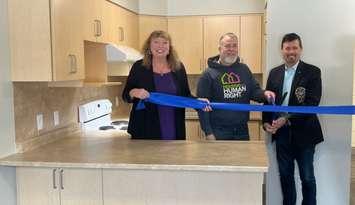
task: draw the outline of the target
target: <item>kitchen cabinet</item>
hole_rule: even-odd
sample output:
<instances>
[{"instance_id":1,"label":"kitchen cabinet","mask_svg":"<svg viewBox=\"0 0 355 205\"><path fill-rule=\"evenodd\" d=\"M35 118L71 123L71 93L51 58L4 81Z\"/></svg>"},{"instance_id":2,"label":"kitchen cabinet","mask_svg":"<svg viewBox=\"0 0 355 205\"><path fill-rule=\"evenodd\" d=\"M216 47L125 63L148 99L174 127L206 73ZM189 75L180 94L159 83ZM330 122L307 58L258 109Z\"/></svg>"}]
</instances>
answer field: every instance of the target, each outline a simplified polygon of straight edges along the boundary
<instances>
[{"instance_id":1,"label":"kitchen cabinet","mask_svg":"<svg viewBox=\"0 0 355 205\"><path fill-rule=\"evenodd\" d=\"M84 78L84 51L83 36L81 24L83 11L81 8L82 1L44 0L39 0L35 2L18 0L12 0L8 2L9 14L9 25L12 74L12 81L54 81L77 80Z\"/></svg>"},{"instance_id":2,"label":"kitchen cabinet","mask_svg":"<svg viewBox=\"0 0 355 205\"><path fill-rule=\"evenodd\" d=\"M168 31L172 39L172 43L176 50L178 55L185 66L186 70L188 74L201 74L204 68L203 51L203 17L195 16L191 17L168 17Z\"/></svg>"},{"instance_id":3,"label":"kitchen cabinet","mask_svg":"<svg viewBox=\"0 0 355 205\"><path fill-rule=\"evenodd\" d=\"M82 8L84 11L84 16L83 14L84 19L83 23L84 35L84 39L90 41L99 42L103 43L109 41L110 29L112 19L113 15L113 9L114 5L111 3L104 0L88 0L82 4Z\"/></svg>"},{"instance_id":4,"label":"kitchen cabinet","mask_svg":"<svg viewBox=\"0 0 355 205\"><path fill-rule=\"evenodd\" d=\"M229 205L233 205L237 204L244 205L262 205L262 185L264 178L263 174L258 171L249 171L249 167L241 171L225 171L221 167L219 171L184 170L184 167L177 171L172 169L163 170L156 168L151 170L137 169L128 170L120 169L103 169L103 178L104 184L103 189L105 205L119 205L128 204L141 205L145 204L164 205L170 204L179 205L214 205L218 204ZM201 149L197 149L191 152L178 153L184 156L196 155L196 153L204 153L204 156L200 158L205 166L207 158L213 158L215 153ZM186 167L192 166L188 164Z\"/></svg>"},{"instance_id":5,"label":"kitchen cabinet","mask_svg":"<svg viewBox=\"0 0 355 205\"><path fill-rule=\"evenodd\" d=\"M260 140L260 121L256 121L252 120L248 122L249 133L250 139L251 141L255 141L256 139L256 141Z\"/></svg>"},{"instance_id":6,"label":"kitchen cabinet","mask_svg":"<svg viewBox=\"0 0 355 205\"><path fill-rule=\"evenodd\" d=\"M198 119L190 119L185 121L186 129L186 140L190 140L194 141L203 140L204 138L204 134L200 127L200 123Z\"/></svg>"},{"instance_id":7,"label":"kitchen cabinet","mask_svg":"<svg viewBox=\"0 0 355 205\"><path fill-rule=\"evenodd\" d=\"M240 22L240 36L241 40L240 45L240 54L242 61L248 65L252 73L262 73L262 67L261 69L262 61L262 15L242 15Z\"/></svg>"},{"instance_id":8,"label":"kitchen cabinet","mask_svg":"<svg viewBox=\"0 0 355 205\"><path fill-rule=\"evenodd\" d=\"M140 15L139 18L139 49L141 49L142 48L145 41L153 31L158 30L168 31L167 18L165 17Z\"/></svg>"},{"instance_id":9,"label":"kitchen cabinet","mask_svg":"<svg viewBox=\"0 0 355 205\"><path fill-rule=\"evenodd\" d=\"M17 205L103 205L102 192L102 169L66 168L54 168L32 167L16 167L17 191Z\"/></svg>"},{"instance_id":10,"label":"kitchen cabinet","mask_svg":"<svg viewBox=\"0 0 355 205\"><path fill-rule=\"evenodd\" d=\"M111 27L115 33L113 42L119 45L121 45L128 46L133 48L138 49L139 42L138 30L139 32L138 23L138 15L134 13L119 6L115 6L114 11L114 20L113 27Z\"/></svg>"}]
</instances>

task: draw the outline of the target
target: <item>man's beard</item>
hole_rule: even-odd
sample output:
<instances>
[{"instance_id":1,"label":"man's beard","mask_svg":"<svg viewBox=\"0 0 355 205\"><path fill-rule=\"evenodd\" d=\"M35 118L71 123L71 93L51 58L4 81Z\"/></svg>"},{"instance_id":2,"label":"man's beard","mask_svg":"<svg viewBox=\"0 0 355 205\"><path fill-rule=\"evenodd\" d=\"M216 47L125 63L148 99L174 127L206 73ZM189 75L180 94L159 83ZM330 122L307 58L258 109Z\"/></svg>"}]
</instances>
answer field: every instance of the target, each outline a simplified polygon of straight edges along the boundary
<instances>
[{"instance_id":1,"label":"man's beard","mask_svg":"<svg viewBox=\"0 0 355 205\"><path fill-rule=\"evenodd\" d=\"M228 64L229 65L234 64L236 62L237 58L237 56L228 56L223 59L224 63Z\"/></svg>"}]
</instances>

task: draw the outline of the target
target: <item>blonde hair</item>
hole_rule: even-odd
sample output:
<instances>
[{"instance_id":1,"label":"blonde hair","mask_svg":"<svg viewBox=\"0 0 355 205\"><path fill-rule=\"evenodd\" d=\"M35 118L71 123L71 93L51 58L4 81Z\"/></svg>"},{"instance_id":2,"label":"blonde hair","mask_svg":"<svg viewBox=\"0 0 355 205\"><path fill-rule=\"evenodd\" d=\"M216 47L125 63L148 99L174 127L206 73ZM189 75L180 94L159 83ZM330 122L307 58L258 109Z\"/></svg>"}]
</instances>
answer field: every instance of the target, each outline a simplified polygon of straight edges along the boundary
<instances>
[{"instance_id":1,"label":"blonde hair","mask_svg":"<svg viewBox=\"0 0 355 205\"><path fill-rule=\"evenodd\" d=\"M181 64L177 54L172 44L171 38L169 34L167 32L160 30L156 30L151 33L144 43L142 48L142 52L144 56L143 59L143 65L147 68L149 69L152 65L152 53L150 49L150 45L152 40L156 38L162 38L168 41L169 43L169 53L167 56L167 61L169 66L172 71L175 71L181 68Z\"/></svg>"}]
</instances>

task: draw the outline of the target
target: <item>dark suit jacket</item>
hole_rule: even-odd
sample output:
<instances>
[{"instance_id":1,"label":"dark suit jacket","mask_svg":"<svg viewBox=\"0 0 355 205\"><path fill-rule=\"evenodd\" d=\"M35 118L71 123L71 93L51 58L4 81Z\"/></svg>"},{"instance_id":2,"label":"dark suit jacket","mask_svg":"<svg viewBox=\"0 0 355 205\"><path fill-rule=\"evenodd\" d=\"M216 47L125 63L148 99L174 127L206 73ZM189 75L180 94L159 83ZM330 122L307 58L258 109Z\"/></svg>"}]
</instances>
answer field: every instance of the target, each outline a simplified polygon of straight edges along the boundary
<instances>
[{"instance_id":1,"label":"dark suit jacket","mask_svg":"<svg viewBox=\"0 0 355 205\"><path fill-rule=\"evenodd\" d=\"M315 66L306 63L300 60L292 84L289 100L289 106L318 106L321 98L322 93L321 70ZM324 140L320 124L316 114L295 114L289 113L288 117L290 124L290 131L292 142L300 146L314 145ZM266 90L272 90L276 95L275 104L279 105L282 104L282 95L284 76L285 66L284 64L274 68L270 71L267 83ZM267 112L263 112L263 123L267 122L271 123L272 121L273 113ZM278 138L281 133L279 129L273 136L273 140Z\"/></svg>"},{"instance_id":2,"label":"dark suit jacket","mask_svg":"<svg viewBox=\"0 0 355 205\"><path fill-rule=\"evenodd\" d=\"M157 105L145 102L145 109L141 110L136 110L136 106L139 101L138 99L131 99L129 95L130 90L134 88L143 88L150 92L154 92L156 91L153 74L153 69L151 68L148 69L142 65L142 59L133 64L130 72L124 89L122 95L123 100L133 104L130 116L128 128L128 133L130 133L133 139L161 139L160 124L159 115ZM191 93L188 84L186 72L184 67L182 64L182 68L172 73L175 83L177 90L177 95L182 96L191 97ZM178 140L184 140L186 135L185 130L185 108L175 108L175 118L176 136Z\"/></svg>"}]
</instances>

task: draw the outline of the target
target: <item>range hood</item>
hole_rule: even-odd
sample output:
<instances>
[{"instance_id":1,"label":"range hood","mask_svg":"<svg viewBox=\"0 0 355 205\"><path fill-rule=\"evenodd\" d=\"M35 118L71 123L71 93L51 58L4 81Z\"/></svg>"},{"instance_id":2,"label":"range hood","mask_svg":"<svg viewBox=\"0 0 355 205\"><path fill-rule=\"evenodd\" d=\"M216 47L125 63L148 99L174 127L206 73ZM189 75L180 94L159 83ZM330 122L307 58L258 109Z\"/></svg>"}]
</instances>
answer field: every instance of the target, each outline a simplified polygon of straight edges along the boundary
<instances>
[{"instance_id":1,"label":"range hood","mask_svg":"<svg viewBox=\"0 0 355 205\"><path fill-rule=\"evenodd\" d=\"M106 54L107 60L109 63L112 62L134 62L143 58L143 56L140 52L133 48L121 45L109 44L107 44L106 47Z\"/></svg>"}]
</instances>

